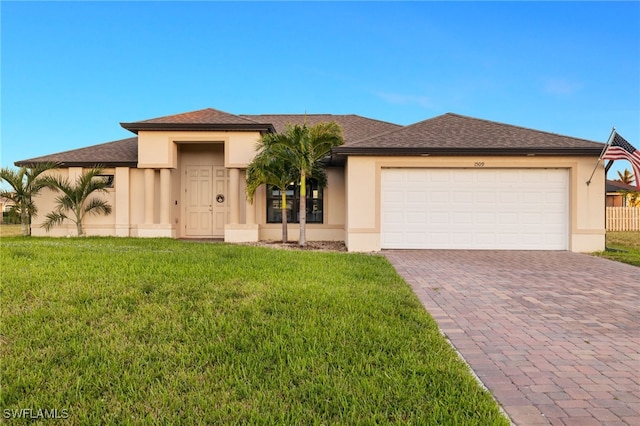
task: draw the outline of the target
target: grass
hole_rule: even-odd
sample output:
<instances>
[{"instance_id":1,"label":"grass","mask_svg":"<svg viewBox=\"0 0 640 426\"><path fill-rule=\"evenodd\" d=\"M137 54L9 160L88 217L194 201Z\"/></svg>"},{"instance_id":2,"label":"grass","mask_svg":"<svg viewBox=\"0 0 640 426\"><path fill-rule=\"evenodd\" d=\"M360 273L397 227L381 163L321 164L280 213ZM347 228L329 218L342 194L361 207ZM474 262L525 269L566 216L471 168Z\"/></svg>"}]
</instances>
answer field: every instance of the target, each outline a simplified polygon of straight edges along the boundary
<instances>
[{"instance_id":1,"label":"grass","mask_svg":"<svg viewBox=\"0 0 640 426\"><path fill-rule=\"evenodd\" d=\"M156 239L100 238L67 239L3 237L0 244L2 268L0 345L2 350L0 405L4 412L26 408L65 411L67 424L391 424L509 424L488 392L481 388L438 330L413 293L383 257L359 254L287 251L265 248Z\"/></svg>"},{"instance_id":2,"label":"grass","mask_svg":"<svg viewBox=\"0 0 640 426\"><path fill-rule=\"evenodd\" d=\"M637 266L640 266L640 232L607 232L606 237L606 244L607 250L602 252L594 253L598 256L625 263Z\"/></svg>"}]
</instances>

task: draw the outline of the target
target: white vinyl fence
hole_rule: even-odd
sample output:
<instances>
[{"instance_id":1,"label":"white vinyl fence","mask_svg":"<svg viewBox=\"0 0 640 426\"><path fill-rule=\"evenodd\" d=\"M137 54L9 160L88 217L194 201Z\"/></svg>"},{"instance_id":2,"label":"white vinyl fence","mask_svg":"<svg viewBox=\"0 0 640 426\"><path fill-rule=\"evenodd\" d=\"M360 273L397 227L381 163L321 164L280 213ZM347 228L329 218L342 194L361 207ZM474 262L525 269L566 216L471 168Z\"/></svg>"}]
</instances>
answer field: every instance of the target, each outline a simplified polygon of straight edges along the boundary
<instances>
[{"instance_id":1,"label":"white vinyl fence","mask_svg":"<svg viewBox=\"0 0 640 426\"><path fill-rule=\"evenodd\" d=\"M606 231L640 231L640 207L606 207Z\"/></svg>"}]
</instances>

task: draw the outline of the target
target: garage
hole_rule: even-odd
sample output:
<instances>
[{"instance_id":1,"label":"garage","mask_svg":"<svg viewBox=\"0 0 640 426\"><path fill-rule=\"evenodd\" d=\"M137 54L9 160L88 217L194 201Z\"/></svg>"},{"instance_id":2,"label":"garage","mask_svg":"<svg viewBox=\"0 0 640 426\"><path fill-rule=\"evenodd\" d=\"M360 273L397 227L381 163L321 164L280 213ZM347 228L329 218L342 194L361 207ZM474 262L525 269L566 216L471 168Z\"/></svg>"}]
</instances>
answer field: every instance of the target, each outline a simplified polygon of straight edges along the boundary
<instances>
[{"instance_id":1,"label":"garage","mask_svg":"<svg viewBox=\"0 0 640 426\"><path fill-rule=\"evenodd\" d=\"M381 249L509 249L532 250L567 250L569 233L569 170L564 168L526 168L518 169L502 168L498 169L482 168L480 164L478 168L387 168L381 170L381 212L380 217Z\"/></svg>"}]
</instances>

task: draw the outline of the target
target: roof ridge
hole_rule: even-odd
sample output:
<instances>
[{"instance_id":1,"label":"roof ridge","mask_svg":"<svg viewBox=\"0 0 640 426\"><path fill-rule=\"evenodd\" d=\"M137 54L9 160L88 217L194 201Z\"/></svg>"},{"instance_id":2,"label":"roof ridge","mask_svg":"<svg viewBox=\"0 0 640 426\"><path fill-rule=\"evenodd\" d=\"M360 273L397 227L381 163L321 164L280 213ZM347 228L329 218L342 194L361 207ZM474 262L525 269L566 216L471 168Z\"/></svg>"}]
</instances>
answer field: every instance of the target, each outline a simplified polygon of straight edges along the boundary
<instances>
[{"instance_id":1,"label":"roof ridge","mask_svg":"<svg viewBox=\"0 0 640 426\"><path fill-rule=\"evenodd\" d=\"M447 115L461 118L479 121L504 126L508 126L534 132L557 136L563 137L590 142L598 143L602 143L604 142L577 137L567 135L559 133L542 130L537 129L508 123L500 122L493 120L468 116L455 113L449 112L441 115L442 116L447 116ZM439 116L435 117L432 118L441 117ZM428 121L427 119L422 121Z\"/></svg>"},{"instance_id":2,"label":"roof ridge","mask_svg":"<svg viewBox=\"0 0 640 426\"><path fill-rule=\"evenodd\" d=\"M319 113L306 113L302 114L298 113L267 113L265 114L238 114L239 116L244 117L251 116L255 117L270 116L278 116L282 117L291 116L301 117L308 116L320 116L343 117L356 117L368 120L386 124L390 124L395 125L401 127L405 126L396 123L375 118L368 117L361 115L352 113L346 114Z\"/></svg>"},{"instance_id":3,"label":"roof ridge","mask_svg":"<svg viewBox=\"0 0 640 426\"><path fill-rule=\"evenodd\" d=\"M171 114L153 118L131 122L134 123L145 123L152 122L158 120L165 120L174 117L184 116L189 114L193 114L207 112L221 113L226 115L244 119L253 123L260 124L248 118L243 117L240 115L221 110L214 108L208 107L206 108L174 114Z\"/></svg>"},{"instance_id":4,"label":"roof ridge","mask_svg":"<svg viewBox=\"0 0 640 426\"><path fill-rule=\"evenodd\" d=\"M405 126L399 125L398 124L399 128L394 129L365 138L354 142L349 145L352 146L356 145L362 142L365 142L371 139L390 134L396 132L411 128L412 127L427 121L433 120L439 117L443 117L452 113L447 113L443 114L413 123ZM395 124L394 122L390 124Z\"/></svg>"}]
</instances>

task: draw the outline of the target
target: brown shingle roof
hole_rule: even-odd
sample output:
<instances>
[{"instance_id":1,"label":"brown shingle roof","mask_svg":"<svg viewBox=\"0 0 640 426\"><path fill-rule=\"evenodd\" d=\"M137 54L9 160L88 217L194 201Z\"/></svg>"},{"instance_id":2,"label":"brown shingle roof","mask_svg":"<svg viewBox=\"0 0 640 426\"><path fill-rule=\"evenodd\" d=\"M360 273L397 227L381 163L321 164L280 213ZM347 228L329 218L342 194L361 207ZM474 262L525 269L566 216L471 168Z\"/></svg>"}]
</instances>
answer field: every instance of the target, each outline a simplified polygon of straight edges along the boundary
<instances>
[{"instance_id":1,"label":"brown shingle roof","mask_svg":"<svg viewBox=\"0 0 640 426\"><path fill-rule=\"evenodd\" d=\"M383 153L412 155L423 154L453 154L476 153L503 155L520 153L545 154L555 154L598 155L604 146L600 143L522 127L448 113L379 135L355 142L349 146L337 147L335 151L341 154L368 154Z\"/></svg>"},{"instance_id":2,"label":"brown shingle roof","mask_svg":"<svg viewBox=\"0 0 640 426\"><path fill-rule=\"evenodd\" d=\"M206 109L129 123L120 123L122 127L135 133L141 130L248 130L269 131L273 129L268 123L260 123L247 118L210 108Z\"/></svg>"},{"instance_id":3,"label":"brown shingle roof","mask_svg":"<svg viewBox=\"0 0 640 426\"><path fill-rule=\"evenodd\" d=\"M282 131L287 124L301 124L305 122L311 125L321 122L334 121L343 127L345 144L334 149L336 162L342 162L337 158L347 155L478 155L519 155L528 154L551 155L599 155L604 145L600 143L516 126L449 113L405 127L395 124L353 115L308 114L235 115L212 109L196 111L132 123L122 123L123 127L135 132L142 129L155 130L185 129L202 130L235 130ZM126 139L16 162L18 166L50 161L60 162L64 166L91 166L97 164L108 166L126 166L135 167L137 163L137 137Z\"/></svg>"},{"instance_id":4,"label":"brown shingle roof","mask_svg":"<svg viewBox=\"0 0 640 426\"><path fill-rule=\"evenodd\" d=\"M62 167L91 167L98 164L108 167L133 167L137 166L138 156L137 136L136 137L120 140L87 147L53 154L15 162L15 166L27 166L38 163L49 162L56 162L60 163Z\"/></svg>"},{"instance_id":5,"label":"brown shingle roof","mask_svg":"<svg viewBox=\"0 0 640 426\"><path fill-rule=\"evenodd\" d=\"M345 145L376 135L403 127L396 124L368 118L352 114L346 115L318 114L265 114L263 115L240 115L243 117L262 123L268 123L272 124L276 132L283 132L287 124L304 124L313 125L323 122L329 122L334 121L342 127L345 141Z\"/></svg>"}]
</instances>

